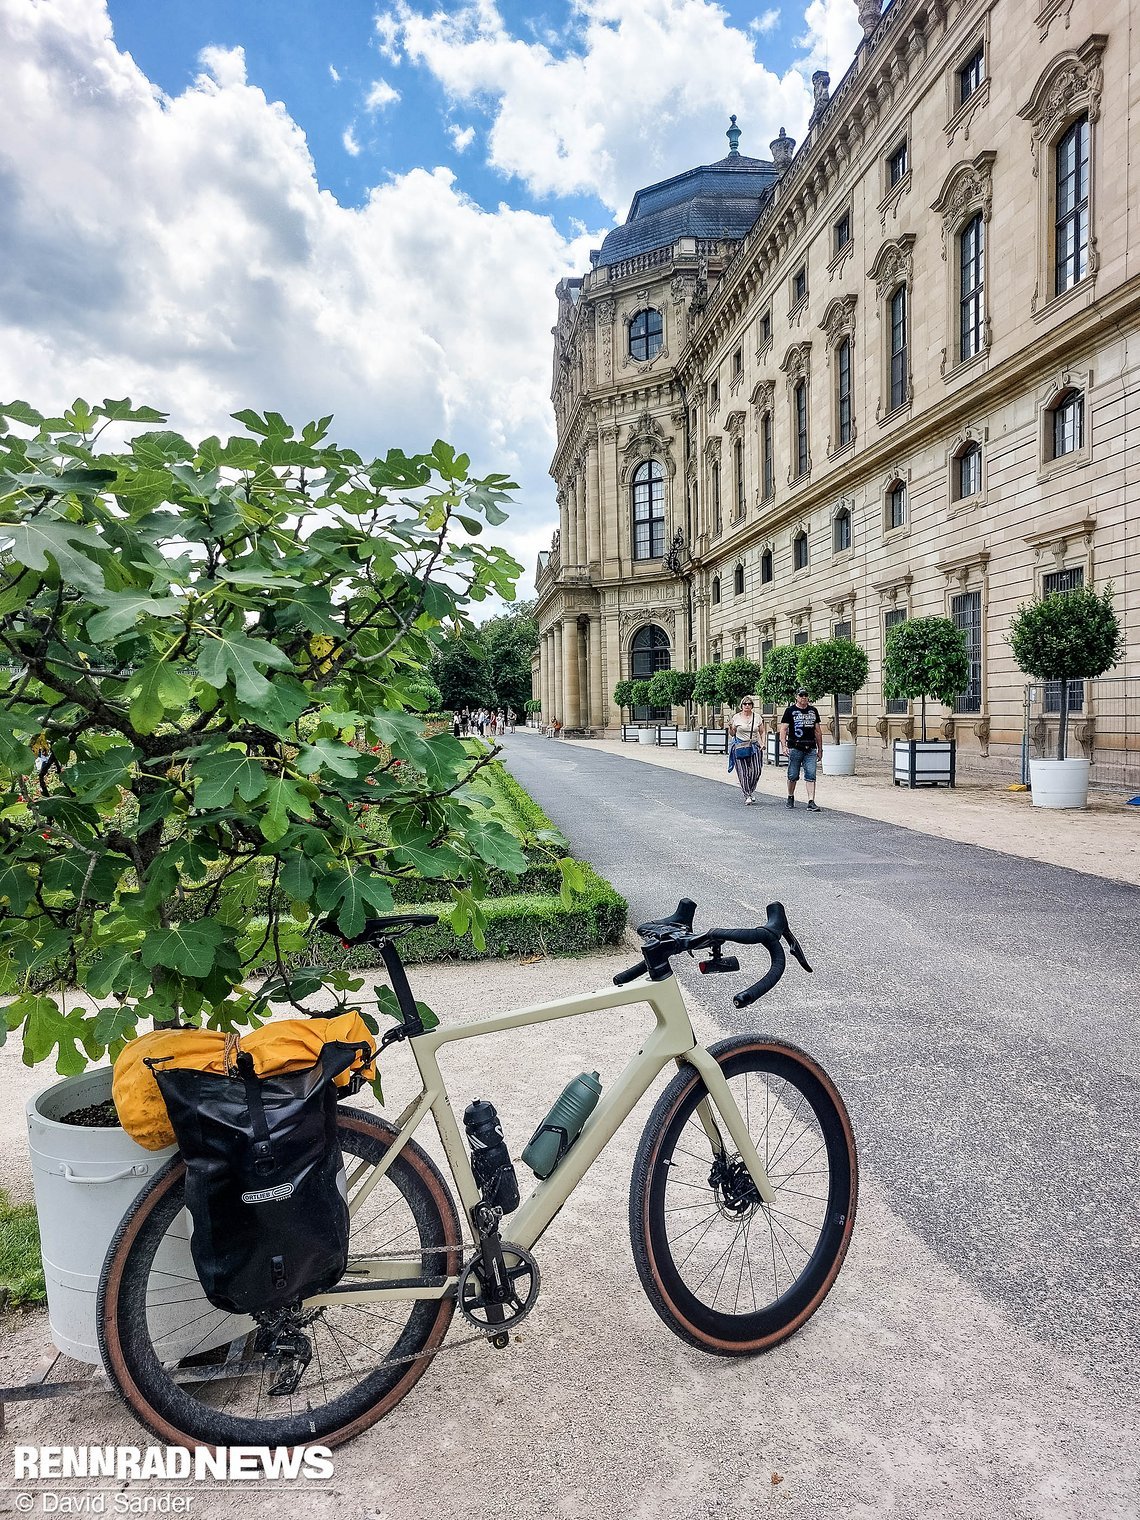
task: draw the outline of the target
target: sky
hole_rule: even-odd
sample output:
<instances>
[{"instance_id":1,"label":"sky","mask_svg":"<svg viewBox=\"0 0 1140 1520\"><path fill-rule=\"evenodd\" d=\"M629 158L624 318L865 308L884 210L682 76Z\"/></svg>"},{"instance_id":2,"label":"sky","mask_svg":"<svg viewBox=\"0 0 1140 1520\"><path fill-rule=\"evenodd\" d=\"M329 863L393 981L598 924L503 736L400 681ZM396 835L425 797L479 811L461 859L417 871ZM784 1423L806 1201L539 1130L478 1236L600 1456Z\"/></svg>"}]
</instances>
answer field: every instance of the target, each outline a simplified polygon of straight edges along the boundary
<instances>
[{"instance_id":1,"label":"sky","mask_svg":"<svg viewBox=\"0 0 1140 1520\"><path fill-rule=\"evenodd\" d=\"M227 430L231 411L276 409L297 425L332 412L332 438L370 457L394 446L413 453L442 437L470 454L476 473L505 472L520 484L510 521L496 535L525 565L519 592L530 594L535 560L558 520L549 466L555 441L550 392L557 280L589 271L589 253L626 215L637 188L725 155L728 115L737 114L743 153L762 158L781 126L801 137L811 108L811 71L826 67L837 85L861 37L855 0L747 4L742 0L473 0L437 6L402 0L0 0L0 395L54 412L74 398L130 397L166 411L189 437Z\"/></svg>"}]
</instances>

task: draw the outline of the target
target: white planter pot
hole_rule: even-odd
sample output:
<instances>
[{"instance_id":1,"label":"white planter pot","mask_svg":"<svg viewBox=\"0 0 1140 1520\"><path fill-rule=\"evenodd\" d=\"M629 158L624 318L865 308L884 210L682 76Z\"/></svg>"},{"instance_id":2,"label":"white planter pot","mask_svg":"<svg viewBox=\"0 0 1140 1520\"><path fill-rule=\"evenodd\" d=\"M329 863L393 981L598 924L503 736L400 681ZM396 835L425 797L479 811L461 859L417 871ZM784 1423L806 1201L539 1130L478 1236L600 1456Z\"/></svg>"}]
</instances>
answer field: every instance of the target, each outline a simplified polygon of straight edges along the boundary
<instances>
[{"instance_id":1,"label":"white planter pot","mask_svg":"<svg viewBox=\"0 0 1140 1520\"><path fill-rule=\"evenodd\" d=\"M1084 808L1087 804L1090 761L1084 757L1061 760L1030 760L1030 774L1033 806L1047 808Z\"/></svg>"},{"instance_id":2,"label":"white planter pot","mask_svg":"<svg viewBox=\"0 0 1140 1520\"><path fill-rule=\"evenodd\" d=\"M139 1192L151 1182L177 1148L149 1152L136 1144L121 1128L93 1129L58 1122L60 1116L111 1097L111 1068L99 1068L57 1083L29 1101L26 1108L34 1189L48 1299L50 1334L57 1349L82 1362L100 1363L96 1325L96 1298L101 1270L111 1239ZM195 1277L186 1234L185 1265L191 1278ZM172 1262L171 1271L184 1270Z\"/></svg>"},{"instance_id":3,"label":"white planter pot","mask_svg":"<svg viewBox=\"0 0 1140 1520\"><path fill-rule=\"evenodd\" d=\"M656 743L657 735L656 725L639 729L638 734L638 743L645 745L652 745Z\"/></svg>"},{"instance_id":4,"label":"white planter pot","mask_svg":"<svg viewBox=\"0 0 1140 1520\"><path fill-rule=\"evenodd\" d=\"M677 747L679 751L695 752L698 748L699 736L695 730L679 730L677 740Z\"/></svg>"},{"instance_id":5,"label":"white planter pot","mask_svg":"<svg viewBox=\"0 0 1140 1520\"><path fill-rule=\"evenodd\" d=\"M823 756L823 771L826 776L853 776L855 772L856 743L851 740L825 746Z\"/></svg>"}]
</instances>

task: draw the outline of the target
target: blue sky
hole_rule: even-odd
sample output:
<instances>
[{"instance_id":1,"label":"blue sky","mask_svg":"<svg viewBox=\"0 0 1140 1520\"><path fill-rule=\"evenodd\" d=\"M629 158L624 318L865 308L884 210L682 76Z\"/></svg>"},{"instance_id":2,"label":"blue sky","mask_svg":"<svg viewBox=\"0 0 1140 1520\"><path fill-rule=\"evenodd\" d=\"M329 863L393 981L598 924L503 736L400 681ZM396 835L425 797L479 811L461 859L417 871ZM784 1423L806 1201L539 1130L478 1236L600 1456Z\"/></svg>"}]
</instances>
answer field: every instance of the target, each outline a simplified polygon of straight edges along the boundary
<instances>
[{"instance_id":1,"label":"blue sky","mask_svg":"<svg viewBox=\"0 0 1140 1520\"><path fill-rule=\"evenodd\" d=\"M520 483L515 511L500 535L530 573L558 518L548 468L555 441L549 397L556 281L589 269L589 255L641 186L724 155L729 112L739 115L743 151L762 158L781 125L800 136L810 108L812 68L829 67L837 84L860 38L855 0L803 0L781 6L705 0L549 0L538 9L515 0L458 0L436 9L426 0L0 0L0 54L7 64L0 106L0 393L53 410L77 397L130 396L164 410L191 436L225 428L232 410L272 407L297 423L333 412L335 438L366 453L426 447L441 436L470 453L477 471L505 470Z\"/></svg>"}]
</instances>

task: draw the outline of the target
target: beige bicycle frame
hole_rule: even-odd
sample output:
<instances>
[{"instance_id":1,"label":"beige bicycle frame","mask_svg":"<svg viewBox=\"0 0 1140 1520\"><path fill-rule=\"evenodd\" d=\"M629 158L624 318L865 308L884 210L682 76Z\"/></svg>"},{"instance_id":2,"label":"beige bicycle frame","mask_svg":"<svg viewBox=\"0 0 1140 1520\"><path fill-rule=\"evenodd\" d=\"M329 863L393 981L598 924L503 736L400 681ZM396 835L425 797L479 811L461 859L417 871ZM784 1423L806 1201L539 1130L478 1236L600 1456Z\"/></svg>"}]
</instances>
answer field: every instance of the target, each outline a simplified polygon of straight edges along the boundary
<instances>
[{"instance_id":1,"label":"beige bicycle frame","mask_svg":"<svg viewBox=\"0 0 1140 1520\"><path fill-rule=\"evenodd\" d=\"M480 1199L467 1152L438 1064L438 1051L453 1043L569 1017L642 1003L652 1008L657 1022L640 1049L601 1098L573 1146L548 1178L540 1182L504 1224L504 1238L529 1250L536 1244L584 1175L660 1073L672 1061L693 1066L701 1075L710 1098L699 1103L697 1113L716 1153L727 1149L712 1110L718 1115L764 1202L771 1204L776 1195L719 1065L706 1048L697 1044L679 982L672 974L666 979L572 996L456 1027L439 1027L409 1040L424 1088L396 1121L398 1135L375 1168L364 1162L349 1176L350 1187L368 1174L350 1203L354 1212L362 1206L428 1113L432 1114L468 1223ZM438 1275L409 1276L409 1262L353 1257L349 1272L358 1285L306 1300L306 1306L383 1299L438 1299L455 1290L457 1278Z\"/></svg>"}]
</instances>

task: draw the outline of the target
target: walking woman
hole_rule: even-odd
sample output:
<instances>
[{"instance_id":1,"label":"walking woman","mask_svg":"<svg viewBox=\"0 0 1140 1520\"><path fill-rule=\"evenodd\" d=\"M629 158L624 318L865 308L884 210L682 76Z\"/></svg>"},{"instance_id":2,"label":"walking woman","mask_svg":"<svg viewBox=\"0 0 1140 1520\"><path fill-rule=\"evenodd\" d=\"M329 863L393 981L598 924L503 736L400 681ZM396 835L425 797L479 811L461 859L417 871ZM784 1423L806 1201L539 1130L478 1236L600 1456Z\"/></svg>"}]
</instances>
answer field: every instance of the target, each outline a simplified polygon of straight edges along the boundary
<instances>
[{"instance_id":1,"label":"walking woman","mask_svg":"<svg viewBox=\"0 0 1140 1520\"><path fill-rule=\"evenodd\" d=\"M734 771L744 797L745 805L753 805L753 794L760 778L763 761L763 727L757 725L755 714L755 699L749 695L741 699L740 709L731 718L728 725L730 737L729 769Z\"/></svg>"}]
</instances>

